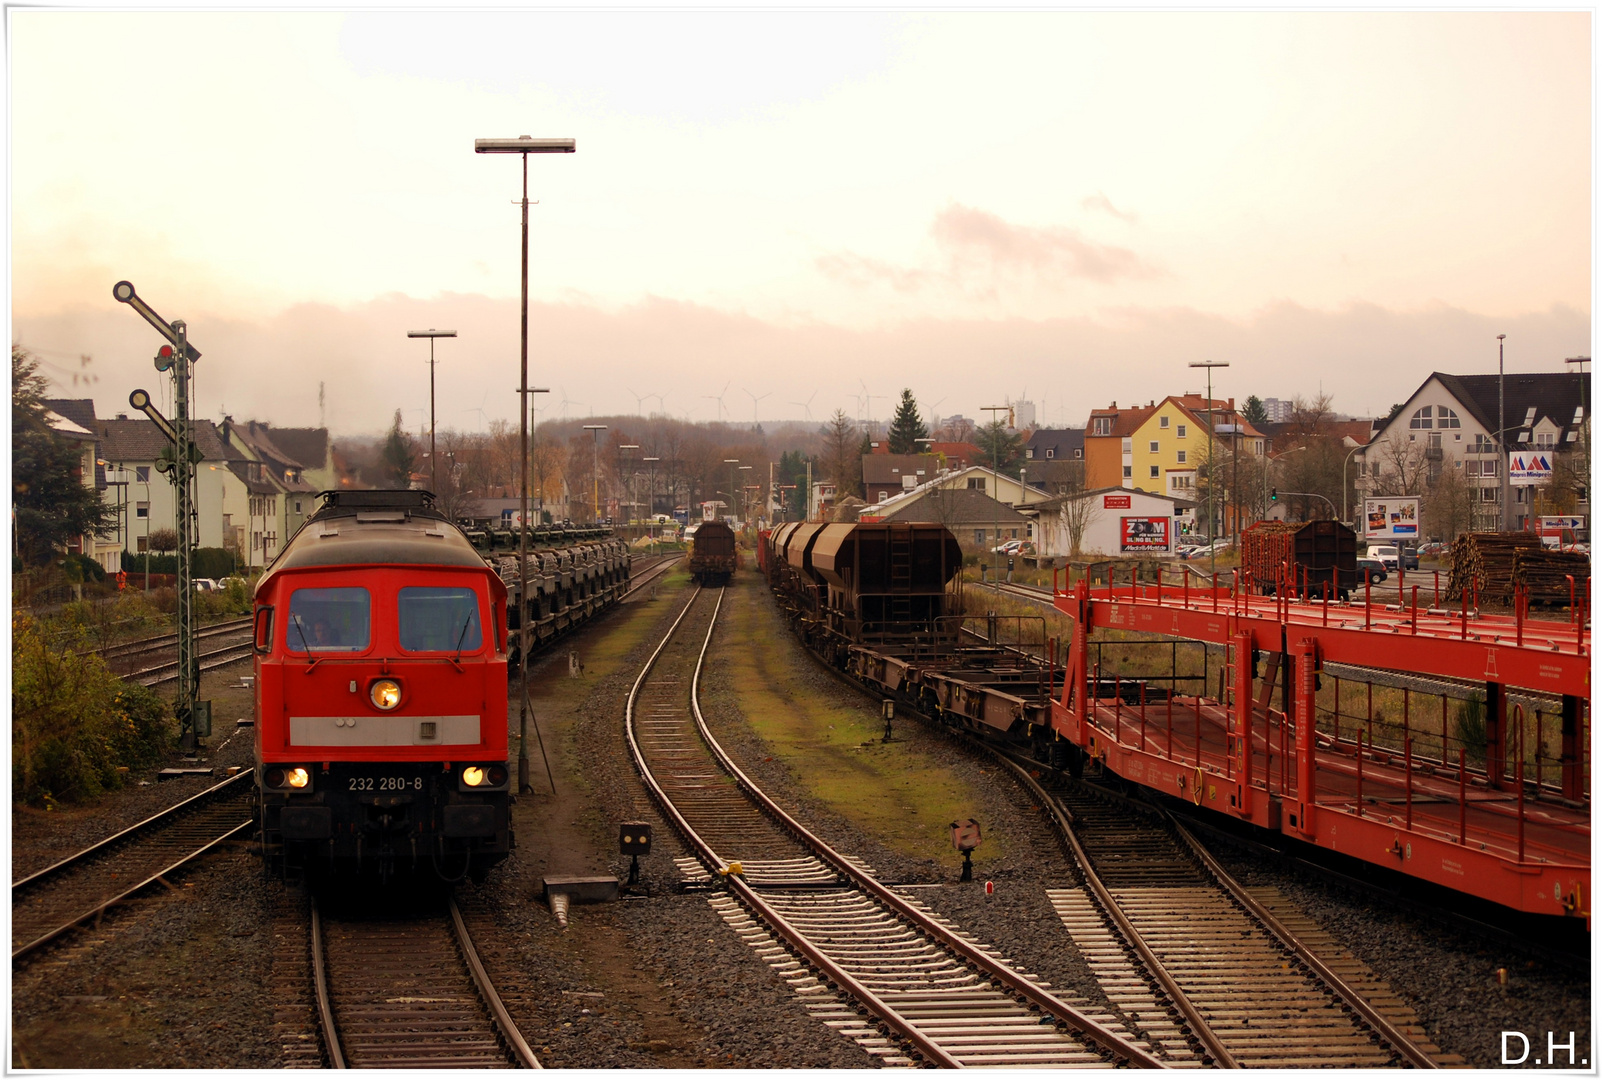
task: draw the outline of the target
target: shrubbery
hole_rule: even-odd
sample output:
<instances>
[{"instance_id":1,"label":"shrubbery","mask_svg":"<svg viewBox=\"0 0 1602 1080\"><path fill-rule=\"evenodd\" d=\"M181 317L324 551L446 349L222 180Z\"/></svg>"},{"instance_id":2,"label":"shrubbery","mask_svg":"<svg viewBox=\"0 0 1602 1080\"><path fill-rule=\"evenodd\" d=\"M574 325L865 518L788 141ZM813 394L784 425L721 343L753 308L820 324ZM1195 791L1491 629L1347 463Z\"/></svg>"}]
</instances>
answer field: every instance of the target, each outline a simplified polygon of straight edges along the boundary
<instances>
[{"instance_id":1,"label":"shrubbery","mask_svg":"<svg viewBox=\"0 0 1602 1080\"><path fill-rule=\"evenodd\" d=\"M193 577L220 579L236 572L238 562L233 553L223 548L202 548L194 549L191 561ZM123 551L121 566L131 577L145 571L147 560L152 573L177 574L177 554L135 554Z\"/></svg>"},{"instance_id":2,"label":"shrubbery","mask_svg":"<svg viewBox=\"0 0 1602 1080\"><path fill-rule=\"evenodd\" d=\"M13 622L13 798L38 805L92 800L123 782L118 767L137 769L157 764L176 741L176 727L168 703L150 690L125 683L109 672L97 655L76 655L90 644L85 632L45 635L31 619L18 615Z\"/></svg>"}]
</instances>

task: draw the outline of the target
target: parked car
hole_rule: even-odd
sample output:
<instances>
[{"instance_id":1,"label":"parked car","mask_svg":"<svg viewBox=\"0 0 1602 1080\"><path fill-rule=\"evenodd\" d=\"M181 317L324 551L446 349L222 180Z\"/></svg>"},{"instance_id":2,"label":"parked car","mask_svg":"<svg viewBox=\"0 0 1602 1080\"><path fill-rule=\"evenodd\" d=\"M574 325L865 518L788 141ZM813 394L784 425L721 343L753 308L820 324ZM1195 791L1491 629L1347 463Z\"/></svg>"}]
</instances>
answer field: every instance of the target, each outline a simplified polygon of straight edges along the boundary
<instances>
[{"instance_id":1,"label":"parked car","mask_svg":"<svg viewBox=\"0 0 1602 1080\"><path fill-rule=\"evenodd\" d=\"M1370 545L1365 557L1379 562L1388 573L1397 570L1400 555L1399 548L1394 545Z\"/></svg>"},{"instance_id":2,"label":"parked car","mask_svg":"<svg viewBox=\"0 0 1602 1080\"><path fill-rule=\"evenodd\" d=\"M1388 574L1385 565L1378 560L1371 558L1357 559L1356 565L1360 580L1365 577L1373 585L1387 580Z\"/></svg>"},{"instance_id":3,"label":"parked car","mask_svg":"<svg viewBox=\"0 0 1602 1080\"><path fill-rule=\"evenodd\" d=\"M1020 554L1026 542L1018 539L1012 539L992 548L992 553L1007 555L1015 555Z\"/></svg>"},{"instance_id":4,"label":"parked car","mask_svg":"<svg viewBox=\"0 0 1602 1080\"><path fill-rule=\"evenodd\" d=\"M1413 547L1402 546L1399 550L1399 560L1400 568L1404 570L1419 570L1419 550Z\"/></svg>"},{"instance_id":5,"label":"parked car","mask_svg":"<svg viewBox=\"0 0 1602 1080\"><path fill-rule=\"evenodd\" d=\"M1431 557L1440 556L1446 554L1449 549L1449 545L1442 542L1432 542L1424 545L1418 549L1419 556Z\"/></svg>"},{"instance_id":6,"label":"parked car","mask_svg":"<svg viewBox=\"0 0 1602 1080\"><path fill-rule=\"evenodd\" d=\"M193 590L197 592L214 592L219 591L220 587L218 582L214 579L208 578L194 578L192 584Z\"/></svg>"}]
</instances>

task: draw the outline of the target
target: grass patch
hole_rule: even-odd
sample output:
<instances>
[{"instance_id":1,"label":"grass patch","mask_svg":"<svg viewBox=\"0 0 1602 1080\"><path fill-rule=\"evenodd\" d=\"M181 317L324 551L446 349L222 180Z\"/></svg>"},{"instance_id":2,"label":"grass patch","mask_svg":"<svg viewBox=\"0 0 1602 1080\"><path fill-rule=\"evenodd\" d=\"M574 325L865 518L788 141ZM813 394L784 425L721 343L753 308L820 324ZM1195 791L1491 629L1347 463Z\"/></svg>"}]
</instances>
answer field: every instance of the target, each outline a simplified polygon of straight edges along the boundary
<instances>
[{"instance_id":1,"label":"grass patch","mask_svg":"<svg viewBox=\"0 0 1602 1080\"><path fill-rule=\"evenodd\" d=\"M976 792L946 764L920 746L920 736L883 745L883 722L873 705L838 701L832 693L821 698L809 687L812 680L786 662L788 630L764 602L760 584L732 589L725 601L724 641L739 644L725 651L724 664L739 695L739 708L756 732L813 796L899 853L955 866L962 860L950 847L949 822L971 817L981 802ZM986 837L984 855L997 861L1007 854L1000 834ZM902 720L897 725L903 739L913 721Z\"/></svg>"}]
</instances>

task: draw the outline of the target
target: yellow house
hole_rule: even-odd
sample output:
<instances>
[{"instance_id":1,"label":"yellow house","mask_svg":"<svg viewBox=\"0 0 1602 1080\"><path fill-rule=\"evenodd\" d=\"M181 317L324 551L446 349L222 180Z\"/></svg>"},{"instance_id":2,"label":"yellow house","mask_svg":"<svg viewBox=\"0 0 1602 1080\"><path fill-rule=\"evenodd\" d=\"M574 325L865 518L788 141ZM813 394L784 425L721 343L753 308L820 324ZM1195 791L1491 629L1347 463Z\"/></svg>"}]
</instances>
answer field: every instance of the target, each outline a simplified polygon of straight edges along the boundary
<instances>
[{"instance_id":1,"label":"yellow house","mask_svg":"<svg viewBox=\"0 0 1602 1080\"><path fill-rule=\"evenodd\" d=\"M1209 423L1208 400L1200 395L1189 394L1166 397L1131 435L1132 476L1125 482L1130 486L1152 494L1190 500L1196 497L1198 468L1208 460L1207 432ZM1233 399L1213 399L1210 416L1212 427L1240 425L1241 447L1244 452L1261 456L1265 447L1265 437L1235 412ZM1220 456L1228 453L1221 439L1212 451Z\"/></svg>"}]
</instances>

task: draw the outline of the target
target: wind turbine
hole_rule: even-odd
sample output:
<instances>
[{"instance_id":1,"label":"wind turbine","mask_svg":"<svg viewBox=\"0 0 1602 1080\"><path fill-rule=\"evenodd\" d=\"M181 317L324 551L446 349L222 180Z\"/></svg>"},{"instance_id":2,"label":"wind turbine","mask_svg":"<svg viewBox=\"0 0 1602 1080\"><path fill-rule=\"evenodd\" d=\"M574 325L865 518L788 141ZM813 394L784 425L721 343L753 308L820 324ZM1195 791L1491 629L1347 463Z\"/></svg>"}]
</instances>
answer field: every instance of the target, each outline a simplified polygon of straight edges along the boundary
<instances>
[{"instance_id":1,"label":"wind turbine","mask_svg":"<svg viewBox=\"0 0 1602 1080\"><path fill-rule=\"evenodd\" d=\"M859 379L859 384L862 388L863 392L859 401L866 402L867 421L870 426L872 423L872 401L875 399L883 399L884 395L873 395L868 392L865 382Z\"/></svg>"},{"instance_id":2,"label":"wind turbine","mask_svg":"<svg viewBox=\"0 0 1602 1080\"><path fill-rule=\"evenodd\" d=\"M489 391L485 391L479 407L462 410L471 413L476 413L479 418L479 431L485 430L485 423L486 413L483 406L487 400Z\"/></svg>"},{"instance_id":3,"label":"wind turbine","mask_svg":"<svg viewBox=\"0 0 1602 1080\"><path fill-rule=\"evenodd\" d=\"M742 391L753 399L753 428L760 426L757 414L757 406L759 402L767 396L771 396L771 391L760 396L754 395L747 389L742 387Z\"/></svg>"},{"instance_id":4,"label":"wind turbine","mask_svg":"<svg viewBox=\"0 0 1602 1080\"><path fill-rule=\"evenodd\" d=\"M732 380L728 380L725 385L722 392L717 395L702 395L702 397L717 401L717 408L716 419L721 422L725 410L724 405L724 400L728 387L732 384Z\"/></svg>"},{"instance_id":5,"label":"wind turbine","mask_svg":"<svg viewBox=\"0 0 1602 1080\"><path fill-rule=\"evenodd\" d=\"M632 389L628 389L629 393L637 398L637 415L643 416L642 406L643 401L657 395L649 393L643 395L635 393Z\"/></svg>"},{"instance_id":6,"label":"wind turbine","mask_svg":"<svg viewBox=\"0 0 1602 1080\"><path fill-rule=\"evenodd\" d=\"M817 390L814 391L805 402L793 401L788 403L802 407L805 412L807 423L813 422L810 412L810 403L816 396Z\"/></svg>"}]
</instances>

